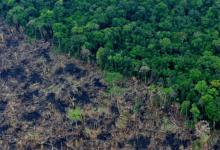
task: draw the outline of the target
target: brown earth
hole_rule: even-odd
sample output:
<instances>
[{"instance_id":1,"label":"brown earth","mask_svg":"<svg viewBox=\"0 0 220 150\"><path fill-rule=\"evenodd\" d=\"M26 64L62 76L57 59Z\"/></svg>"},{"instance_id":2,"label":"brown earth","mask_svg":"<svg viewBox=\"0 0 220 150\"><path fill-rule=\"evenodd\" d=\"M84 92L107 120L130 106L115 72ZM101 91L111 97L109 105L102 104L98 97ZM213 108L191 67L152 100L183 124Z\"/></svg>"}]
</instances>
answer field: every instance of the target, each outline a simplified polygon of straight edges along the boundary
<instances>
[{"instance_id":1,"label":"brown earth","mask_svg":"<svg viewBox=\"0 0 220 150\"><path fill-rule=\"evenodd\" d=\"M195 139L194 132L184 128L182 121L178 121L171 115L162 111L162 109L155 108L150 99L151 94L146 86L140 82L134 79L127 79L118 83L118 86L124 89L124 92L120 94L114 93L109 94L108 90L109 88L102 78L102 72L98 70L95 66L88 65L64 55L56 55L51 52L51 45L47 42L41 41L27 42L30 40L24 34L11 31L6 25L0 22L0 32L4 37L1 42L0 47L0 150L36 150L41 149L66 150L77 149L88 150L121 149L125 150L132 149L143 150L145 149L166 150L190 149L193 139ZM67 110L76 107L81 107L83 119L74 123L67 118ZM138 111L134 111L137 105Z\"/></svg>"}]
</instances>

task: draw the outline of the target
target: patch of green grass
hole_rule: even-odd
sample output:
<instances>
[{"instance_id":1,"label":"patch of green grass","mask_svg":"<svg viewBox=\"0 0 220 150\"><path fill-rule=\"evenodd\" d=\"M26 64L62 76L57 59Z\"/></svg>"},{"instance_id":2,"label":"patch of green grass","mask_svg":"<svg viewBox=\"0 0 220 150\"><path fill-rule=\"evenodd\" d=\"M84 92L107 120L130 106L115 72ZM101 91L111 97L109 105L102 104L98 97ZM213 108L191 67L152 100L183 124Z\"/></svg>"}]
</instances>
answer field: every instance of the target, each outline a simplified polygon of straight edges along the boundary
<instances>
[{"instance_id":1,"label":"patch of green grass","mask_svg":"<svg viewBox=\"0 0 220 150\"><path fill-rule=\"evenodd\" d=\"M123 75L117 72L110 72L106 71L105 73L104 71L104 79L105 81L108 85L109 86L108 93L115 95L120 95L124 93L126 89L125 88L121 88L121 87L117 85L117 82L122 81L124 77L123 76Z\"/></svg>"},{"instance_id":2,"label":"patch of green grass","mask_svg":"<svg viewBox=\"0 0 220 150\"><path fill-rule=\"evenodd\" d=\"M78 121L82 120L82 110L78 107L74 109L69 109L67 113L67 117L72 121Z\"/></svg>"},{"instance_id":3,"label":"patch of green grass","mask_svg":"<svg viewBox=\"0 0 220 150\"><path fill-rule=\"evenodd\" d=\"M107 83L107 84L111 86L117 82L123 80L123 75L119 74L121 73L115 72L104 72L104 79Z\"/></svg>"}]
</instances>

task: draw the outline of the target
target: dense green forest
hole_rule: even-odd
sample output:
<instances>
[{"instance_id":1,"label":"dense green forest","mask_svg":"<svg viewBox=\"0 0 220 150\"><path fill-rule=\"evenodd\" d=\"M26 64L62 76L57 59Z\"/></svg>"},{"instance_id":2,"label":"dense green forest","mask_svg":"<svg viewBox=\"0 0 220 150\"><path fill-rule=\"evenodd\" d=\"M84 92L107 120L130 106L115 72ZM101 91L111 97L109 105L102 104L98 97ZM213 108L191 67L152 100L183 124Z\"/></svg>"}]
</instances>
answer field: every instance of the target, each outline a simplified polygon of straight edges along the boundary
<instances>
[{"instance_id":1,"label":"dense green forest","mask_svg":"<svg viewBox=\"0 0 220 150\"><path fill-rule=\"evenodd\" d=\"M170 100L179 102L181 105L180 111L195 122L202 119L209 120L214 126L220 123L220 0L35 0L1 0L0 7L1 14L9 24L15 26L17 30L24 31L33 38L41 38L47 40L53 41L54 45L61 51L82 59L90 63L95 62L103 69L122 73L127 76L135 76L141 79L148 84L155 84L162 86Z\"/></svg>"}]
</instances>

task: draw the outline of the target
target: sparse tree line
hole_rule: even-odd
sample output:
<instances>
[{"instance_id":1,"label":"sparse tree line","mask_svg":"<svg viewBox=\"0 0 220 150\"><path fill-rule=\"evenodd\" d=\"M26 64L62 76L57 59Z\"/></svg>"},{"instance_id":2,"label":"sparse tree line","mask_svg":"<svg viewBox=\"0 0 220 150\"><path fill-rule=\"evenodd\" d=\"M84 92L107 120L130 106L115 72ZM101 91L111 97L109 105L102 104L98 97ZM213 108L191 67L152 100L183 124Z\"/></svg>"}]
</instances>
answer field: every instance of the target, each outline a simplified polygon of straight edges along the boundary
<instances>
[{"instance_id":1,"label":"sparse tree line","mask_svg":"<svg viewBox=\"0 0 220 150\"><path fill-rule=\"evenodd\" d=\"M0 5L1 16L5 18L10 25L14 25L18 29L23 29L29 35L36 38L50 39L62 51L90 62L95 60L102 69L119 72L128 76L135 76L140 78L147 82L153 82L163 86L167 89L170 99L178 101L181 105L181 112L196 122L204 118L214 125L220 124L220 18L220 0L107 0L39 0L35 1L31 0L1 0Z\"/></svg>"}]
</instances>

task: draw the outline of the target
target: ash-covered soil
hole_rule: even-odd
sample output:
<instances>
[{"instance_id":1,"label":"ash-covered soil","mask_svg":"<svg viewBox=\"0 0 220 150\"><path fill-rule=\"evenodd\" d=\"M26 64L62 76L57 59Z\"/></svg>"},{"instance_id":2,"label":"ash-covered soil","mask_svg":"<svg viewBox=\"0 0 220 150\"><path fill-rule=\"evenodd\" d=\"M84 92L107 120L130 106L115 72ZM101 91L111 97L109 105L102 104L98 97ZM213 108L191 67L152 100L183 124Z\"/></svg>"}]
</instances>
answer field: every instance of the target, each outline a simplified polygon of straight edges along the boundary
<instances>
[{"instance_id":1,"label":"ash-covered soil","mask_svg":"<svg viewBox=\"0 0 220 150\"><path fill-rule=\"evenodd\" d=\"M126 90L121 94L109 94L107 85L102 78L101 72L95 67L75 60L63 55L56 55L51 52L51 47L49 43L42 41L28 42L28 37L21 33L11 33L10 28L0 22L0 31L4 36L4 40L1 41L0 48L0 150L52 150L74 150L78 149L87 150L99 150L120 149L127 150L131 149L142 150L149 149L162 150L169 149L173 150L184 149L190 149L191 144L194 136L193 133L183 128L181 123L175 122L170 116L159 109L154 108L149 100L149 95L147 87L137 80L127 79L117 84ZM81 107L83 119L81 121L73 122L67 118L67 113L69 108ZM138 100L140 104L137 112L133 111ZM165 123L171 126L165 128ZM164 118L168 118L168 121L164 121Z\"/></svg>"}]
</instances>

